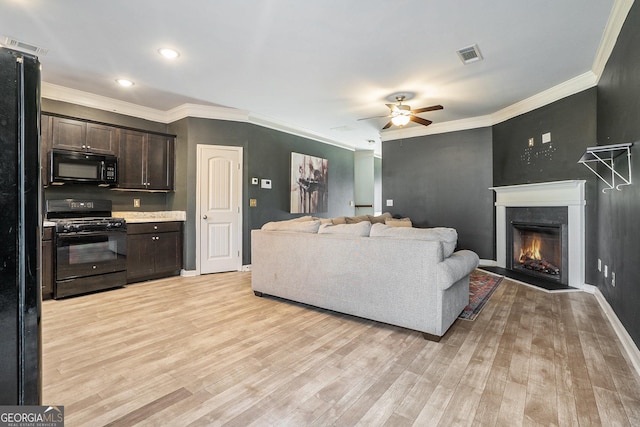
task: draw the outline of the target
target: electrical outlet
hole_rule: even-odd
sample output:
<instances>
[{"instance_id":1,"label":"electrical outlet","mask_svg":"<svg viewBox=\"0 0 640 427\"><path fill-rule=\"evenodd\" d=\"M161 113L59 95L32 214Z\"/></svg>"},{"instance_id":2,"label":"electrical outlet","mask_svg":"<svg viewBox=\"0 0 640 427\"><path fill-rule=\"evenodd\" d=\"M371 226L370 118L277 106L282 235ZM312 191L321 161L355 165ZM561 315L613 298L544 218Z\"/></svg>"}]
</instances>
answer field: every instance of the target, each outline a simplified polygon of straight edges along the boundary
<instances>
[{"instance_id":1,"label":"electrical outlet","mask_svg":"<svg viewBox=\"0 0 640 427\"><path fill-rule=\"evenodd\" d=\"M386 206L388 207L392 207L393 205L393 200L391 199L387 199L386 202Z\"/></svg>"},{"instance_id":2,"label":"electrical outlet","mask_svg":"<svg viewBox=\"0 0 640 427\"><path fill-rule=\"evenodd\" d=\"M615 287L616 285L615 281L616 279L615 272L612 271L611 274L612 281L611 282L612 286Z\"/></svg>"},{"instance_id":3,"label":"electrical outlet","mask_svg":"<svg viewBox=\"0 0 640 427\"><path fill-rule=\"evenodd\" d=\"M133 205L135 208L139 208L141 206L141 202L139 198L134 198L133 201Z\"/></svg>"},{"instance_id":4,"label":"electrical outlet","mask_svg":"<svg viewBox=\"0 0 640 427\"><path fill-rule=\"evenodd\" d=\"M550 143L551 141L551 132L546 132L548 133L542 134L542 142L543 144Z\"/></svg>"},{"instance_id":5,"label":"electrical outlet","mask_svg":"<svg viewBox=\"0 0 640 427\"><path fill-rule=\"evenodd\" d=\"M602 270L602 263L601 259L598 259L597 262L597 268L600 273Z\"/></svg>"},{"instance_id":6,"label":"electrical outlet","mask_svg":"<svg viewBox=\"0 0 640 427\"><path fill-rule=\"evenodd\" d=\"M249 206L252 207L257 207L257 199L251 199L249 200L250 204Z\"/></svg>"},{"instance_id":7,"label":"electrical outlet","mask_svg":"<svg viewBox=\"0 0 640 427\"><path fill-rule=\"evenodd\" d=\"M604 267L604 277L607 278L608 276L608 267L606 264Z\"/></svg>"}]
</instances>

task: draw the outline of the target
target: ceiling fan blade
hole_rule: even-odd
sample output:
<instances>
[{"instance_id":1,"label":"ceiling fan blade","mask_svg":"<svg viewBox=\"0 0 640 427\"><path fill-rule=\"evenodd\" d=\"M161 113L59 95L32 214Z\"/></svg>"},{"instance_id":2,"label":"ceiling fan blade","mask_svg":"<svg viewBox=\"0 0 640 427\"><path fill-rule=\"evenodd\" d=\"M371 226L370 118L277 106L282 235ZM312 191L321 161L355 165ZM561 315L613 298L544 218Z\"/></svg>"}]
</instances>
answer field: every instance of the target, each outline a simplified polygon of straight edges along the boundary
<instances>
[{"instance_id":1,"label":"ceiling fan blade","mask_svg":"<svg viewBox=\"0 0 640 427\"><path fill-rule=\"evenodd\" d=\"M393 125L392 121L390 121L381 129L383 130L388 128L392 126Z\"/></svg>"},{"instance_id":2,"label":"ceiling fan blade","mask_svg":"<svg viewBox=\"0 0 640 427\"><path fill-rule=\"evenodd\" d=\"M364 118L360 118L356 120L358 121L373 119L378 118L390 117L390 115L381 115L379 116L375 116Z\"/></svg>"},{"instance_id":3,"label":"ceiling fan blade","mask_svg":"<svg viewBox=\"0 0 640 427\"><path fill-rule=\"evenodd\" d=\"M443 106L441 105L435 105L433 106L427 107L415 109L416 110L412 110L412 113L417 114L425 112L439 110L443 109Z\"/></svg>"},{"instance_id":4,"label":"ceiling fan blade","mask_svg":"<svg viewBox=\"0 0 640 427\"><path fill-rule=\"evenodd\" d=\"M432 121L415 116L411 115L410 120L419 124L426 126L430 125L432 122Z\"/></svg>"}]
</instances>

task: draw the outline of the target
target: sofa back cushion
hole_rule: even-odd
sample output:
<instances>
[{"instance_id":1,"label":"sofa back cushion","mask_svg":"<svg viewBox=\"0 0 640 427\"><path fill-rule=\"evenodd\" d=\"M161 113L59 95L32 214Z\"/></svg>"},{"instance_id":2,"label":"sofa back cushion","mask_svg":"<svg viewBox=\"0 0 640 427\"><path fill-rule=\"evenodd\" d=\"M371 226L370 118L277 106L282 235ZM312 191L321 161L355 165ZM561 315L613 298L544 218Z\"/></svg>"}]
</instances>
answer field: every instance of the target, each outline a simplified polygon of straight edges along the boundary
<instances>
[{"instance_id":1,"label":"sofa back cushion","mask_svg":"<svg viewBox=\"0 0 640 427\"><path fill-rule=\"evenodd\" d=\"M320 220L305 220L301 221L297 219L290 220L269 222L263 225L261 229L265 231L287 231L309 233L317 233L320 226Z\"/></svg>"},{"instance_id":2,"label":"sofa back cushion","mask_svg":"<svg viewBox=\"0 0 640 427\"><path fill-rule=\"evenodd\" d=\"M318 234L343 234L357 236L361 236L365 237L369 236L371 227L371 223L367 221L361 221L361 222L350 224L321 224L318 231Z\"/></svg>"},{"instance_id":3,"label":"sofa back cushion","mask_svg":"<svg viewBox=\"0 0 640 427\"><path fill-rule=\"evenodd\" d=\"M392 237L416 240L441 241L443 245L444 258L449 257L455 250L457 243L457 231L452 228L439 227L431 228L421 228L395 227L383 224L372 224L370 232L370 237Z\"/></svg>"}]
</instances>

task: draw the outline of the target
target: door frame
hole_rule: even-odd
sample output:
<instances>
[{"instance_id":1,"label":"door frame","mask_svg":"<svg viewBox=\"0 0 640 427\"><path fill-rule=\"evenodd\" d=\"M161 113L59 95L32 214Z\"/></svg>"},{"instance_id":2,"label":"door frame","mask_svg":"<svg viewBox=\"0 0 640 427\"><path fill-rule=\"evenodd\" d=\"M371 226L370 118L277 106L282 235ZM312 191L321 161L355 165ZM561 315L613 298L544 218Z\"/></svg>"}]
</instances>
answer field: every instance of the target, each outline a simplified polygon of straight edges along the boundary
<instances>
[{"instance_id":1,"label":"door frame","mask_svg":"<svg viewBox=\"0 0 640 427\"><path fill-rule=\"evenodd\" d=\"M243 166L243 147L219 145L197 144L196 169L196 210L194 216L196 232L196 275L201 275L201 246L202 234L200 216L200 192L201 188L200 179L201 168L200 166L203 153L203 149L218 149L238 152L239 164L239 178L237 188L239 204L239 211L238 213L239 219L238 242L237 242L240 253L240 265L238 271L242 271L243 265L243 255L244 251L243 244L243 185L244 181Z\"/></svg>"}]
</instances>

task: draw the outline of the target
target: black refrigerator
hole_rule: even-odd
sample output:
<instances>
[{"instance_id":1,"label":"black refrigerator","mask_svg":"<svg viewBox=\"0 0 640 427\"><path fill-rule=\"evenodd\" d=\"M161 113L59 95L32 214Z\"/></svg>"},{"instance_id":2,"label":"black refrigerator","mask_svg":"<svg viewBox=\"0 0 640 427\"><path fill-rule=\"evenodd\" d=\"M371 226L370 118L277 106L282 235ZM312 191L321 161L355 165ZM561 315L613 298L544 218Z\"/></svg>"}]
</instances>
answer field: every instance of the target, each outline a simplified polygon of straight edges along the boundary
<instances>
[{"instance_id":1,"label":"black refrigerator","mask_svg":"<svg viewBox=\"0 0 640 427\"><path fill-rule=\"evenodd\" d=\"M41 226L41 199L39 155L40 137L40 64L37 57L0 47L0 405L41 405L41 291L40 264Z\"/></svg>"}]
</instances>

